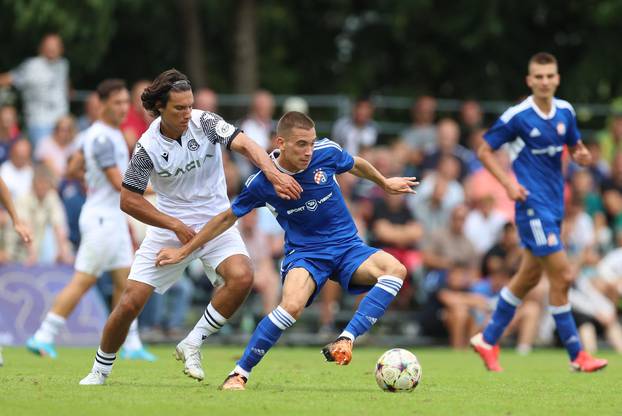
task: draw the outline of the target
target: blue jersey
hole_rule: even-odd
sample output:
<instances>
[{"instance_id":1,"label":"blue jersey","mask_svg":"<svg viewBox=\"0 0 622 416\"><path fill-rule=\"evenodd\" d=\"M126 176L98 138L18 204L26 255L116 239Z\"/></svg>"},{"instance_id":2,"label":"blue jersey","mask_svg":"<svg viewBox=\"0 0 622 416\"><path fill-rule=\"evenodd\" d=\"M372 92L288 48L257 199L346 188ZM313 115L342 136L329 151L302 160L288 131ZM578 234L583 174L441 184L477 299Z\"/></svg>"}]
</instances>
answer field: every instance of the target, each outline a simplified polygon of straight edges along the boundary
<instances>
[{"instance_id":1,"label":"blue jersey","mask_svg":"<svg viewBox=\"0 0 622 416\"><path fill-rule=\"evenodd\" d=\"M580 138L574 110L568 102L554 97L550 114L544 114L538 109L531 96L519 104L508 109L484 135L485 140L495 150L507 143L513 169L519 183L527 189L529 193L526 202L516 202L516 222L528 220L534 216L551 221L560 221L563 216L563 180L561 160L563 145L575 146Z\"/></svg>"},{"instance_id":2,"label":"blue jersey","mask_svg":"<svg viewBox=\"0 0 622 416\"><path fill-rule=\"evenodd\" d=\"M303 190L300 200L287 200L278 198L272 185L262 171L248 178L242 191L232 204L232 211L238 217L243 216L256 207L266 206L275 213L277 220L285 232L285 254L289 255L299 251L311 252L324 251L331 246L338 246L355 242L362 242L358 236L356 227L335 179L335 175L351 170L354 164L354 159L336 143L327 139L322 139L315 142L312 158L308 167L303 171L292 174ZM276 150L272 157L279 154Z\"/></svg>"}]
</instances>

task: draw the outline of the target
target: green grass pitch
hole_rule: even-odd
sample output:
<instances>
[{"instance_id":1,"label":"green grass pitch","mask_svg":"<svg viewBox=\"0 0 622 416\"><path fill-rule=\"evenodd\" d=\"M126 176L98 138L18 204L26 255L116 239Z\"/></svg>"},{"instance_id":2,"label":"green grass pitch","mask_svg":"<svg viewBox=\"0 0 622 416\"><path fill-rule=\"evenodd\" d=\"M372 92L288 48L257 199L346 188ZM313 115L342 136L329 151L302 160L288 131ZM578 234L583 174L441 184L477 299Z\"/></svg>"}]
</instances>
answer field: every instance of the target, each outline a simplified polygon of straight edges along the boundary
<instances>
[{"instance_id":1,"label":"green grass pitch","mask_svg":"<svg viewBox=\"0 0 622 416\"><path fill-rule=\"evenodd\" d=\"M41 359L20 348L4 348L5 365L0 370L0 415L12 416L23 415L150 415L199 415L203 416L222 415L374 415L622 415L622 357L609 352L600 355L610 360L609 367L596 374L582 374L569 372L565 353L560 350L539 350L526 357L520 357L509 350L502 352L502 363L507 371L497 374L487 373L477 357L471 351L456 352L446 349L410 349L418 356L423 368L423 380L413 393L399 394L382 392L376 385L372 371L376 360L384 350L375 348L355 348L352 364L344 368L324 362L318 348L274 348L255 370L245 392L221 392L217 388L242 352L242 347L204 347L203 358L206 380L200 383L183 376L181 364L172 358L173 346L152 348L159 360L154 363L118 361L106 386L78 386L78 382L90 369L95 349L60 348L58 360Z\"/></svg>"}]
</instances>

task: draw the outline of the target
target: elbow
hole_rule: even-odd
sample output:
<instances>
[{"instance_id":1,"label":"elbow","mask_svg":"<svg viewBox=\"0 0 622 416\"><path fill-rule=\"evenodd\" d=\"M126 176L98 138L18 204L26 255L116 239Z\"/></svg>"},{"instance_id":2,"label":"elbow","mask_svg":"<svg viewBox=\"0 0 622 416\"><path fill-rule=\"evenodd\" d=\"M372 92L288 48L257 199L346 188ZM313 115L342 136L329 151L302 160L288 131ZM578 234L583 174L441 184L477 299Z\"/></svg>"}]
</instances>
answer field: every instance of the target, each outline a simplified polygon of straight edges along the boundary
<instances>
[{"instance_id":1,"label":"elbow","mask_svg":"<svg viewBox=\"0 0 622 416\"><path fill-rule=\"evenodd\" d=\"M133 205L131 196L126 193L128 192L124 189L121 189L120 202L120 209L125 213L131 215L132 207Z\"/></svg>"}]
</instances>

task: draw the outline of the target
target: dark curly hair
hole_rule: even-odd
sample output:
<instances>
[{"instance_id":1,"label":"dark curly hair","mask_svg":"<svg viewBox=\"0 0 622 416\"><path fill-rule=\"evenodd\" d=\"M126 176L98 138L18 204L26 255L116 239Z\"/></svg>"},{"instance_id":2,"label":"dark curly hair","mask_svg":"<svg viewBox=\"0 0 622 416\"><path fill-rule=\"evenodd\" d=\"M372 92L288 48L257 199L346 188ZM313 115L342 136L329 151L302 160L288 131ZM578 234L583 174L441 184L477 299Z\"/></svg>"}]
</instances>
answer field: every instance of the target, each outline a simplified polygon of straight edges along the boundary
<instances>
[{"instance_id":1,"label":"dark curly hair","mask_svg":"<svg viewBox=\"0 0 622 416\"><path fill-rule=\"evenodd\" d=\"M191 90L192 87L187 76L174 68L163 72L157 76L150 86L145 89L141 96L143 107L156 117L160 116L160 112L157 107L165 107L168 101L170 91L178 92Z\"/></svg>"}]
</instances>

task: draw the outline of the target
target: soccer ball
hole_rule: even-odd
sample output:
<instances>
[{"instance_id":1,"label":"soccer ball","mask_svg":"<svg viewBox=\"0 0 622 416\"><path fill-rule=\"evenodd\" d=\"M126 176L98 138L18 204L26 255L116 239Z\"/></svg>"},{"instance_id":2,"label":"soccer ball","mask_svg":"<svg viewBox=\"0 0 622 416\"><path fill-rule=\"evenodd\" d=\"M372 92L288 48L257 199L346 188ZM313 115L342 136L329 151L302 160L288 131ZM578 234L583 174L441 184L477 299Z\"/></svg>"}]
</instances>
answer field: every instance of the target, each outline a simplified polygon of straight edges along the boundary
<instances>
[{"instance_id":1,"label":"soccer ball","mask_svg":"<svg viewBox=\"0 0 622 416\"><path fill-rule=\"evenodd\" d=\"M377 383L382 390L390 392L412 392L421 380L422 372L421 366L416 356L412 353L404 349L395 348L385 352L377 361L375 372L375 376Z\"/></svg>"}]
</instances>

